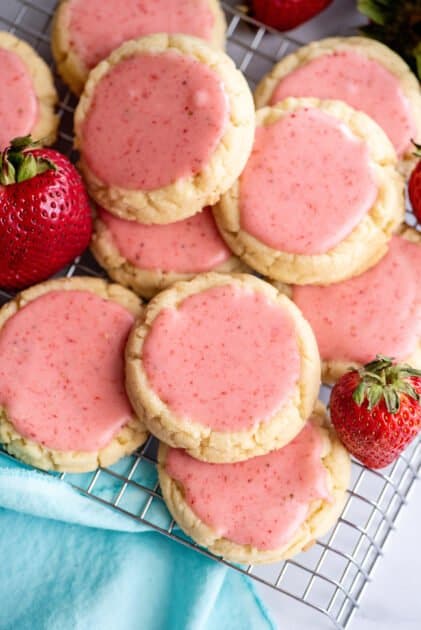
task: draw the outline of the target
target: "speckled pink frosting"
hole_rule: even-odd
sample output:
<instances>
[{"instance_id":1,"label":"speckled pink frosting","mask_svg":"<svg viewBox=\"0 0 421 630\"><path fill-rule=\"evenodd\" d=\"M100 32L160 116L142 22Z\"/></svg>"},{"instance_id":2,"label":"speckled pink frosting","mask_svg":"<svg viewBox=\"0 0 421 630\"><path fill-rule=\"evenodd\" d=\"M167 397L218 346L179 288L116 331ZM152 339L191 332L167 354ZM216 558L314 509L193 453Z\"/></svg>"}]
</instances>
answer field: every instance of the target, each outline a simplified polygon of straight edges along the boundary
<instances>
[{"instance_id":1,"label":"speckled pink frosting","mask_svg":"<svg viewBox=\"0 0 421 630\"><path fill-rule=\"evenodd\" d=\"M365 112L383 128L394 145L398 154L402 155L411 145L410 141L416 134L416 129L408 100L403 92L397 77L376 61L350 50L343 50L316 58L301 66L280 81L271 98L272 105L288 97L311 97L342 100L356 109Z\"/></svg>"},{"instance_id":2,"label":"speckled pink frosting","mask_svg":"<svg viewBox=\"0 0 421 630\"><path fill-rule=\"evenodd\" d=\"M321 460L322 443L319 431L308 422L297 437L282 449L242 462L230 464L213 464L196 460L180 449L169 449L165 466L166 471L171 478L181 484L185 501L194 513L219 536L241 545L250 545L260 550L278 549L289 542L308 516L310 503L318 499L330 500L326 470Z\"/></svg>"},{"instance_id":3,"label":"speckled pink frosting","mask_svg":"<svg viewBox=\"0 0 421 630\"><path fill-rule=\"evenodd\" d=\"M372 359L377 354L395 357L400 360L409 357L414 351L421 337L421 285L420 281L421 259L421 246L396 235L391 241L388 252L377 265L360 275L345 281L327 286L297 286L293 288L292 298L311 325L315 333L322 359L326 360L366 362Z\"/></svg>"},{"instance_id":4,"label":"speckled pink frosting","mask_svg":"<svg viewBox=\"0 0 421 630\"><path fill-rule=\"evenodd\" d=\"M133 265L140 269L182 273L197 273L209 271L226 262L231 257L231 253L218 231L211 210L208 206L192 217L169 224L149 225L122 219L102 209L98 209L99 217L105 224L109 232L109 236L121 255Z\"/></svg>"},{"instance_id":5,"label":"speckled pink frosting","mask_svg":"<svg viewBox=\"0 0 421 630\"><path fill-rule=\"evenodd\" d=\"M154 320L143 347L142 357L149 385L176 415L216 430L231 432L253 428L258 422L270 419L283 405L292 394L299 377L300 358L294 323L289 313L280 305L270 302L263 293L231 285L226 285L207 289L184 299L177 308L164 308Z\"/></svg>"},{"instance_id":6,"label":"speckled pink frosting","mask_svg":"<svg viewBox=\"0 0 421 630\"><path fill-rule=\"evenodd\" d=\"M120 305L86 291L51 291L30 302L8 319L0 331L0 405L6 408L9 419L19 434L44 446L61 451L95 451L107 445L133 415L124 387L124 349L127 337L134 320L133 316Z\"/></svg>"},{"instance_id":7,"label":"speckled pink frosting","mask_svg":"<svg viewBox=\"0 0 421 630\"><path fill-rule=\"evenodd\" d=\"M149 191L169 185L180 179L197 174L208 162L223 136L228 119L228 102L222 81L214 70L189 56L170 51L158 54L138 54L120 61L96 85L94 96L82 126L81 150L89 169L103 182L112 186Z\"/></svg>"},{"instance_id":8,"label":"speckled pink frosting","mask_svg":"<svg viewBox=\"0 0 421 630\"><path fill-rule=\"evenodd\" d=\"M240 221L242 229L273 249L294 254L313 255L326 253L346 238L364 217L374 204L377 194L377 186L370 166L368 150L366 144L352 135L342 122L323 111L312 108L304 108L290 113L271 124L257 127L252 154L240 178Z\"/></svg>"},{"instance_id":9,"label":"speckled pink frosting","mask_svg":"<svg viewBox=\"0 0 421 630\"><path fill-rule=\"evenodd\" d=\"M181 33L196 36L211 41L215 18L206 0L71 0L69 4L69 30L70 46L90 69L104 59L123 42L154 33Z\"/></svg>"},{"instance_id":10,"label":"speckled pink frosting","mask_svg":"<svg viewBox=\"0 0 421 630\"><path fill-rule=\"evenodd\" d=\"M24 63L20 57L12 51L0 48L0 78L1 82L0 97L0 150L4 149L13 138L30 133L38 120L38 102L32 80Z\"/></svg>"}]
</instances>

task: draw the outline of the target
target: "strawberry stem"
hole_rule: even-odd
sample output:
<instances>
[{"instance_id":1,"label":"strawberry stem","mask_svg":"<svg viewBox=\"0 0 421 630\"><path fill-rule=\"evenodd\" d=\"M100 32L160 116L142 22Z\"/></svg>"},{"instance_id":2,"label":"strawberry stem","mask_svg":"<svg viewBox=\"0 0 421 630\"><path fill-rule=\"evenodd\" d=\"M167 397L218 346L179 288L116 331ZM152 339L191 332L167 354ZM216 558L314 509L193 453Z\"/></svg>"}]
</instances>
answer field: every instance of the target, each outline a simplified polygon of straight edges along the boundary
<instances>
[{"instance_id":1,"label":"strawberry stem","mask_svg":"<svg viewBox=\"0 0 421 630\"><path fill-rule=\"evenodd\" d=\"M367 398L368 408L370 411L383 399L389 412L393 414L398 413L400 406L400 394L404 394L419 402L421 398L412 385L410 379L413 376L421 376L421 370L417 370L406 364L396 364L392 358L386 357L381 355L377 355L375 360L368 363L358 370L360 381L353 393L353 400L360 407Z\"/></svg>"},{"instance_id":2,"label":"strawberry stem","mask_svg":"<svg viewBox=\"0 0 421 630\"><path fill-rule=\"evenodd\" d=\"M29 134L28 136L20 137L13 139L10 144L0 155L0 185L6 186L12 184L19 183L34 177L49 170L58 170L52 161L44 157L35 156L27 150L38 147L40 142L34 142Z\"/></svg>"}]
</instances>

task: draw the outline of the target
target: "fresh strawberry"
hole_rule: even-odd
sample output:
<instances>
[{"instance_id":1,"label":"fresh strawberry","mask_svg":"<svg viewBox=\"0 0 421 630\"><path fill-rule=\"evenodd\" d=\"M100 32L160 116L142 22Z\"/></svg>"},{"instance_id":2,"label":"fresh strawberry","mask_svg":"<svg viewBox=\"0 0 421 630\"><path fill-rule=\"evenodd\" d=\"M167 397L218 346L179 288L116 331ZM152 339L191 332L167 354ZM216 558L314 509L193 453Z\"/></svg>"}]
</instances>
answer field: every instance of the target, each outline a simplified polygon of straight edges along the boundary
<instances>
[{"instance_id":1,"label":"fresh strawberry","mask_svg":"<svg viewBox=\"0 0 421 630\"><path fill-rule=\"evenodd\" d=\"M31 137L16 138L0 156L0 287L7 289L19 289L43 280L55 273L81 253L88 245L92 229L91 213L87 195L79 173L66 157L52 149L34 148Z\"/></svg>"},{"instance_id":2,"label":"fresh strawberry","mask_svg":"<svg viewBox=\"0 0 421 630\"><path fill-rule=\"evenodd\" d=\"M421 429L421 371L404 364L394 364L391 359L378 355L376 359L359 370L353 370L345 374L334 387L331 395L330 406L332 422L340 439L349 451L369 468L381 468L388 465L395 460L404 449L415 437Z\"/></svg>"},{"instance_id":3,"label":"fresh strawberry","mask_svg":"<svg viewBox=\"0 0 421 630\"><path fill-rule=\"evenodd\" d=\"M315 16L331 4L332 0L252 0L254 17L259 21L269 26L282 31L291 30Z\"/></svg>"},{"instance_id":4,"label":"fresh strawberry","mask_svg":"<svg viewBox=\"0 0 421 630\"><path fill-rule=\"evenodd\" d=\"M409 196L414 214L419 222L421 223L421 159L420 159L411 174L409 182L408 189ZM415 156L421 158L421 144L415 144L416 149Z\"/></svg>"}]
</instances>

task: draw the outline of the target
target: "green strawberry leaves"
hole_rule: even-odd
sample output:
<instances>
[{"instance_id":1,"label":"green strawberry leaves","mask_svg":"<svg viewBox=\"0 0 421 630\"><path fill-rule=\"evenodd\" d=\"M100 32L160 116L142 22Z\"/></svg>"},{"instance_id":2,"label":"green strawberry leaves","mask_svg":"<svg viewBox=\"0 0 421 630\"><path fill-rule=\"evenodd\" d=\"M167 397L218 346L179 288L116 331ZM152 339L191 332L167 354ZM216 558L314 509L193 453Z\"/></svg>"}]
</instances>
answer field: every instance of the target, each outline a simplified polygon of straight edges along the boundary
<instances>
[{"instance_id":1,"label":"green strawberry leaves","mask_svg":"<svg viewBox=\"0 0 421 630\"><path fill-rule=\"evenodd\" d=\"M381 41L399 53L408 63L415 72L421 77L421 4L420 0L358 0L357 4L359 11L368 17L370 22L360 30L366 35Z\"/></svg>"},{"instance_id":2,"label":"green strawberry leaves","mask_svg":"<svg viewBox=\"0 0 421 630\"><path fill-rule=\"evenodd\" d=\"M30 135L13 139L10 144L0 155L0 185L6 186L12 184L19 183L32 178L49 170L57 170L55 164L50 160L44 157L35 157L28 149L35 148L41 143L33 141Z\"/></svg>"},{"instance_id":3,"label":"green strawberry leaves","mask_svg":"<svg viewBox=\"0 0 421 630\"><path fill-rule=\"evenodd\" d=\"M393 414L397 413L400 407L401 393L413 399L419 403L421 398L412 385L410 378L414 376L421 376L421 371L413 368L407 364L398 364L394 363L392 358L386 357L378 354L375 359L356 371L360 377L360 381L353 393L353 400L359 407L367 400L369 410L372 410L383 398L388 411Z\"/></svg>"}]
</instances>

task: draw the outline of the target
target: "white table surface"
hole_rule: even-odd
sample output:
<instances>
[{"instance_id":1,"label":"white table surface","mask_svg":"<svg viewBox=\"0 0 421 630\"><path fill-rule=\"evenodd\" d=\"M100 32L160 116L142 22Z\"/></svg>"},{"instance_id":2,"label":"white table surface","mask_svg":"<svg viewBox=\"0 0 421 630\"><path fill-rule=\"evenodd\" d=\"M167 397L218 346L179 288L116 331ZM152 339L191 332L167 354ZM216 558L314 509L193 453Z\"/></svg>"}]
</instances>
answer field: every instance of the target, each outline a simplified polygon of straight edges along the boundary
<instances>
[{"instance_id":1,"label":"white table surface","mask_svg":"<svg viewBox=\"0 0 421 630\"><path fill-rule=\"evenodd\" d=\"M348 626L349 630L421 630L421 483L416 481L409 496L408 505L404 506L396 522L396 528L390 535L384 549L384 556L378 560L372 576L372 581L368 584L361 598L359 607ZM335 0L333 5L316 18L290 33L297 39L304 42L323 37L345 33L351 34L352 28L364 21L355 9L356 0ZM276 592L270 592L267 588L258 586L258 590L280 630L327 630L333 626L327 619L303 605L278 596Z\"/></svg>"},{"instance_id":2,"label":"white table surface","mask_svg":"<svg viewBox=\"0 0 421 630\"><path fill-rule=\"evenodd\" d=\"M349 630L421 630L421 595L420 591L421 561L420 535L421 529L421 483L417 479L408 498L408 505L403 507L397 520L395 530L392 531L384 548L384 556L379 558L372 575L372 581L368 583L361 598L359 607L348 626ZM280 630L328 630L333 627L327 619L303 605L285 598L280 598L276 592L271 592L264 586L257 589Z\"/></svg>"}]
</instances>

